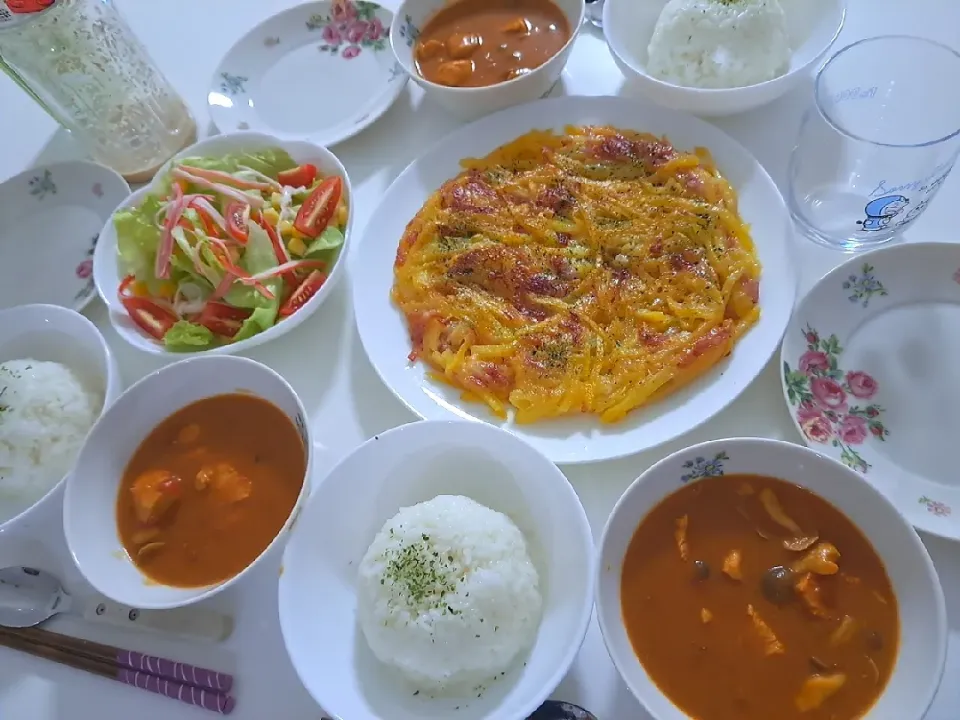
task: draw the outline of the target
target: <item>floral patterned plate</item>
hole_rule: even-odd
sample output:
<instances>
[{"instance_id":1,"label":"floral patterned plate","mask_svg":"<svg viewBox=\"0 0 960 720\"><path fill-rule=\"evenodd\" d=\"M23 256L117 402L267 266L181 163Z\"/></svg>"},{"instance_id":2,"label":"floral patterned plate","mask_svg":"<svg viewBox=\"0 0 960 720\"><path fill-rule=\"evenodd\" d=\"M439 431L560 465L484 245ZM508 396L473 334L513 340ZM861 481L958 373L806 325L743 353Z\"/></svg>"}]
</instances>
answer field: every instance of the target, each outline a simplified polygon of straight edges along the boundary
<instances>
[{"instance_id":1,"label":"floral patterned plate","mask_svg":"<svg viewBox=\"0 0 960 720\"><path fill-rule=\"evenodd\" d=\"M298 137L325 146L341 142L369 126L393 104L406 85L408 76L394 56L387 36L394 15L387 9L366 0L349 0L336 4L326 0L306 4L278 13L255 28L233 46L214 73L207 96L210 116L221 132L251 129L282 136Z\"/></svg>"},{"instance_id":2,"label":"floral patterned plate","mask_svg":"<svg viewBox=\"0 0 960 720\"><path fill-rule=\"evenodd\" d=\"M116 207L130 194L130 188L119 174L94 162L74 161L30 169L0 184L0 309L35 303L53 304L79 311L96 295L92 274L92 259L99 232Z\"/></svg>"},{"instance_id":3,"label":"floral patterned plate","mask_svg":"<svg viewBox=\"0 0 960 720\"><path fill-rule=\"evenodd\" d=\"M960 245L943 243L915 243L888 247L851 259L821 279L799 305L788 328L781 351L783 391L793 418L808 445L861 473L889 497L916 528L949 538L960 539L960 476L956 474L953 447L960 433Z\"/></svg>"}]
</instances>

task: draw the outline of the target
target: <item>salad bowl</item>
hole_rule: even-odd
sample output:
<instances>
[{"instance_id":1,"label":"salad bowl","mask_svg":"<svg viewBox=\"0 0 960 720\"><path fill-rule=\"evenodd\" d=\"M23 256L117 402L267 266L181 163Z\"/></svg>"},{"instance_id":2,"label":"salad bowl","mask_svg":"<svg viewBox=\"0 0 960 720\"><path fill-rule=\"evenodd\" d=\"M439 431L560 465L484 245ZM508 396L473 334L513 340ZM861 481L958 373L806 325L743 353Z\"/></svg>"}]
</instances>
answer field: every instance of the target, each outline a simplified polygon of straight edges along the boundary
<instances>
[{"instance_id":1,"label":"salad bowl","mask_svg":"<svg viewBox=\"0 0 960 720\"><path fill-rule=\"evenodd\" d=\"M284 335L307 319L329 296L343 274L353 226L352 187L345 168L332 152L316 144L253 132L238 132L207 138L178 153L160 170L151 184L133 193L112 215L101 232L93 260L93 277L98 293L108 307L111 324L124 341L152 355L173 357L196 352L219 354L240 353ZM158 254L166 256L166 272L159 272ZM303 225L314 220L324 228Z\"/></svg>"}]
</instances>

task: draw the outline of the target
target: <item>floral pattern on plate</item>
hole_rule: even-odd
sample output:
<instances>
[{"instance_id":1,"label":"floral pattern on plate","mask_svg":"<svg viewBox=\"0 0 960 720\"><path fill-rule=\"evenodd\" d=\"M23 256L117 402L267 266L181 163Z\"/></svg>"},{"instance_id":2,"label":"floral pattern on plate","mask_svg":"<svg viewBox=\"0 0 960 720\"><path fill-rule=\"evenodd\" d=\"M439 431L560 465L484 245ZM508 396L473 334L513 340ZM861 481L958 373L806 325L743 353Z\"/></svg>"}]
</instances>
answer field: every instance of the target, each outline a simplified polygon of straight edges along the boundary
<instances>
[{"instance_id":1,"label":"floral pattern on plate","mask_svg":"<svg viewBox=\"0 0 960 720\"><path fill-rule=\"evenodd\" d=\"M99 233L92 237L85 254L85 258L78 264L75 270L75 274L78 279L86 281L84 286L77 292L74 298L75 302L92 295L95 290L95 286L93 278L93 258L99 235Z\"/></svg>"},{"instance_id":2,"label":"floral pattern on plate","mask_svg":"<svg viewBox=\"0 0 960 720\"><path fill-rule=\"evenodd\" d=\"M729 460L728 454L724 451L715 454L712 459L707 459L703 457L697 457L693 460L688 460L682 464L682 468L688 471L681 475L680 482L685 483L709 477L716 477L724 474L724 469L723 462Z\"/></svg>"},{"instance_id":3,"label":"floral pattern on plate","mask_svg":"<svg viewBox=\"0 0 960 720\"><path fill-rule=\"evenodd\" d=\"M816 330L808 325L803 331L808 349L800 356L796 370L785 361L783 367L784 381L791 406L796 408L796 420L807 438L816 443L832 445L840 450L840 460L849 467L864 473L871 467L856 448L872 437L883 442L890 434L882 420L884 408L872 401L879 389L877 381L865 371L841 369L840 360L843 350L835 334L823 339Z\"/></svg>"},{"instance_id":4,"label":"floral pattern on plate","mask_svg":"<svg viewBox=\"0 0 960 720\"><path fill-rule=\"evenodd\" d=\"M411 15L406 14L402 25L399 29L400 36L404 39L407 46L412 47L415 42L419 39L420 31L414 24Z\"/></svg>"},{"instance_id":5,"label":"floral pattern on plate","mask_svg":"<svg viewBox=\"0 0 960 720\"><path fill-rule=\"evenodd\" d=\"M220 88L221 92L232 97L237 95L246 93L246 84L249 79L248 77L222 72Z\"/></svg>"},{"instance_id":6,"label":"floral pattern on plate","mask_svg":"<svg viewBox=\"0 0 960 720\"><path fill-rule=\"evenodd\" d=\"M926 506L927 511L937 517L946 517L951 515L952 511L950 506L942 502L934 500L926 496L919 497L918 503Z\"/></svg>"},{"instance_id":7,"label":"floral pattern on plate","mask_svg":"<svg viewBox=\"0 0 960 720\"><path fill-rule=\"evenodd\" d=\"M336 54L347 60L357 57L365 49L375 52L384 51L387 46L387 31L381 18L376 15L381 6L365 0L348 0L341 4L334 4L330 15L314 14L306 22L307 29L311 31L320 30L323 43L319 47L320 52Z\"/></svg>"},{"instance_id":8,"label":"floral pattern on plate","mask_svg":"<svg viewBox=\"0 0 960 720\"><path fill-rule=\"evenodd\" d=\"M39 200L43 200L49 194L53 195L57 193L57 187L52 177L50 170L45 169L41 175L35 176L29 180L30 194Z\"/></svg>"},{"instance_id":9,"label":"floral pattern on plate","mask_svg":"<svg viewBox=\"0 0 960 720\"><path fill-rule=\"evenodd\" d=\"M864 263L859 276L850 274L841 287L850 293L847 299L853 303L860 303L863 308L867 308L870 300L875 296L887 296L888 292L882 283L874 276L874 267L868 263Z\"/></svg>"}]
</instances>

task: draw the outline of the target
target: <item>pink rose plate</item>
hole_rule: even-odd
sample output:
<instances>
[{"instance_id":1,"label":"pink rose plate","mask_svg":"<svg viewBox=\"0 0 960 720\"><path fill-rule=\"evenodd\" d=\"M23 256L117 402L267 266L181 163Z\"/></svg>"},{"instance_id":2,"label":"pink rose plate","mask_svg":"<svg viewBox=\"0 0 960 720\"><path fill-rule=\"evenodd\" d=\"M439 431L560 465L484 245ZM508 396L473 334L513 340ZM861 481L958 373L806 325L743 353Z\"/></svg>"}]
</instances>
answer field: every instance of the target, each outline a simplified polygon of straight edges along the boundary
<instances>
[{"instance_id":1,"label":"pink rose plate","mask_svg":"<svg viewBox=\"0 0 960 720\"><path fill-rule=\"evenodd\" d=\"M862 474L890 498L916 528L952 539L960 539L960 477L957 473L952 446L960 437L960 246L952 243L915 243L888 247L851 259L821 279L797 307L782 345L782 385L792 418L808 446L838 460Z\"/></svg>"},{"instance_id":2,"label":"pink rose plate","mask_svg":"<svg viewBox=\"0 0 960 720\"><path fill-rule=\"evenodd\" d=\"M339 4L325 0L305 4L276 14L250 31L231 48L215 71L208 90L208 104L211 117L221 132L255 130L283 137L298 137L326 147L342 141L368 127L392 105L404 88L409 77L390 49L389 36L393 13L378 4L364 0L345 0Z\"/></svg>"}]
</instances>

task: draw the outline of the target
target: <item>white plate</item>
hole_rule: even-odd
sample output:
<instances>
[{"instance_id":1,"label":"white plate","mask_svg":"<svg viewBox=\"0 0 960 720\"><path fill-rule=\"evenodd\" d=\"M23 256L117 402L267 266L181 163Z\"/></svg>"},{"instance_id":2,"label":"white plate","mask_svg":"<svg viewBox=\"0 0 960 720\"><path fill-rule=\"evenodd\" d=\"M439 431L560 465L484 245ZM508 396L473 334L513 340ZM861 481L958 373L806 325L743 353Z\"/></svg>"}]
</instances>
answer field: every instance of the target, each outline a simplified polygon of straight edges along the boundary
<instances>
[{"instance_id":1,"label":"white plate","mask_svg":"<svg viewBox=\"0 0 960 720\"><path fill-rule=\"evenodd\" d=\"M373 123L395 102L409 78L390 50L388 34L394 14L376 3L359 0L347 0L344 11L335 12L329 0L305 4L279 13L257 26L232 47L215 71L208 94L210 117L222 132L250 129L307 139L319 145L331 145L351 137Z\"/></svg>"},{"instance_id":2,"label":"white plate","mask_svg":"<svg viewBox=\"0 0 960 720\"><path fill-rule=\"evenodd\" d=\"M102 227L113 211L130 193L130 188L120 175L103 166L88 161L74 161L34 168L21 173L0 185L0 286L0 309L34 303L52 304L80 311L95 295L93 272L93 253Z\"/></svg>"},{"instance_id":3,"label":"white plate","mask_svg":"<svg viewBox=\"0 0 960 720\"><path fill-rule=\"evenodd\" d=\"M565 97L539 101L501 111L455 131L407 167L390 187L370 220L355 258L351 258L357 325L368 357L385 384L414 412L426 419L467 418L502 425L558 463L592 462L633 454L669 441L706 421L734 400L761 371L781 340L795 299L796 281L788 255L789 216L775 184L747 150L719 130L696 118L629 99L613 97ZM406 225L433 191L460 171L460 158L482 155L532 129L552 128L561 132L567 124L605 124L666 135L679 148L708 147L725 176L739 192L741 215L750 224L763 268L760 303L762 310L760 322L739 342L728 359L694 383L651 406L634 411L621 423L607 425L592 417L572 417L519 426L496 419L483 404L462 402L457 390L426 378L423 363L409 364L410 340L403 317L389 299L396 248Z\"/></svg>"},{"instance_id":4,"label":"white plate","mask_svg":"<svg viewBox=\"0 0 960 720\"><path fill-rule=\"evenodd\" d=\"M915 527L947 538L960 539L960 488L953 446L960 433L960 246L944 243L915 243L888 247L849 260L822 278L800 304L787 330L781 353L783 389L793 420L809 446L861 472L896 505Z\"/></svg>"}]
</instances>

